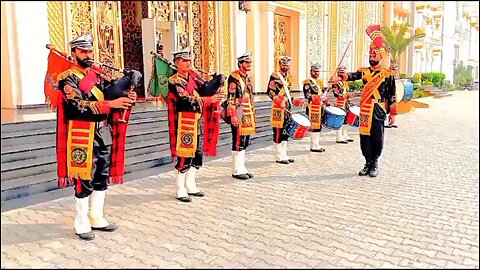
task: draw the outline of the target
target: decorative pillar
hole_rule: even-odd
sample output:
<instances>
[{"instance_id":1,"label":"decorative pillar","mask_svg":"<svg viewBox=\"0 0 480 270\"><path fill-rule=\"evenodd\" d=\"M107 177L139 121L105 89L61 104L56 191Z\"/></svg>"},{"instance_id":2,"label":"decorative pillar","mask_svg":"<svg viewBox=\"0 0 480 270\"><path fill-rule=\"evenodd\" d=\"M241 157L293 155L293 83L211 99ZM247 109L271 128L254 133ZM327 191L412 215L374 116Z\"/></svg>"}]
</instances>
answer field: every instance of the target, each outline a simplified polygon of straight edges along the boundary
<instances>
[{"instance_id":1,"label":"decorative pillar","mask_svg":"<svg viewBox=\"0 0 480 270\"><path fill-rule=\"evenodd\" d=\"M276 4L266 1L259 5L260 17L260 39L259 41L261 45L260 50L261 54L256 54L255 57L257 64L260 68L260 83L261 91L264 92L266 91L270 74L274 71L274 39L273 41L274 33L274 12L276 8Z\"/></svg>"},{"instance_id":2,"label":"decorative pillar","mask_svg":"<svg viewBox=\"0 0 480 270\"><path fill-rule=\"evenodd\" d=\"M298 30L299 34L299 39L298 46L299 44L298 53L299 51L298 58L298 72L296 75L297 79L298 77L297 84L298 82L297 88L300 89L301 87L301 82L306 79L307 69L307 54L304 52L307 52L307 43L305 42L307 39L307 19L306 12L302 11L299 14L299 26Z\"/></svg>"}]
</instances>

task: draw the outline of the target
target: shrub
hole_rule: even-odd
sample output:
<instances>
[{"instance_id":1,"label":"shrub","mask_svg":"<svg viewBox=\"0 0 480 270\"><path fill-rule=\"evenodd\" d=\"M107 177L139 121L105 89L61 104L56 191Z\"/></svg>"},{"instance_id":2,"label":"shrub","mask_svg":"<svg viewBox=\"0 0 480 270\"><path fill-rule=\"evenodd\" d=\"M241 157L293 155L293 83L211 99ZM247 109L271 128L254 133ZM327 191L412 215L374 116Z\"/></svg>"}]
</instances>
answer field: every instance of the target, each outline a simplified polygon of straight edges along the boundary
<instances>
[{"instance_id":1,"label":"shrub","mask_svg":"<svg viewBox=\"0 0 480 270\"><path fill-rule=\"evenodd\" d=\"M450 84L447 85L443 88L448 91L452 91L456 88L455 87L454 85L450 83Z\"/></svg>"},{"instance_id":2,"label":"shrub","mask_svg":"<svg viewBox=\"0 0 480 270\"><path fill-rule=\"evenodd\" d=\"M413 97L412 97L413 99L420 98L425 96L424 90L422 89L416 89L418 90L414 90Z\"/></svg>"},{"instance_id":3,"label":"shrub","mask_svg":"<svg viewBox=\"0 0 480 270\"><path fill-rule=\"evenodd\" d=\"M410 79L413 84L417 83L421 83L421 79L417 79L416 77L411 77Z\"/></svg>"},{"instance_id":4,"label":"shrub","mask_svg":"<svg viewBox=\"0 0 480 270\"><path fill-rule=\"evenodd\" d=\"M446 77L444 73L436 72L430 72L426 73L422 73L421 76L421 80L425 82L426 81L428 81L432 83L427 85L434 85L437 87L441 87L443 86L443 82L445 78Z\"/></svg>"},{"instance_id":5,"label":"shrub","mask_svg":"<svg viewBox=\"0 0 480 270\"><path fill-rule=\"evenodd\" d=\"M403 73L401 74L400 75L400 79L407 79L407 74Z\"/></svg>"},{"instance_id":6,"label":"shrub","mask_svg":"<svg viewBox=\"0 0 480 270\"><path fill-rule=\"evenodd\" d=\"M434 85L434 83L430 81L427 80L423 82L422 85L429 86L430 85Z\"/></svg>"},{"instance_id":7,"label":"shrub","mask_svg":"<svg viewBox=\"0 0 480 270\"><path fill-rule=\"evenodd\" d=\"M352 92L360 92L363 88L363 84L362 80L356 80L358 81L349 82L349 87Z\"/></svg>"},{"instance_id":8,"label":"shrub","mask_svg":"<svg viewBox=\"0 0 480 270\"><path fill-rule=\"evenodd\" d=\"M423 86L419 83L413 83L413 86L414 90L421 88Z\"/></svg>"},{"instance_id":9,"label":"shrub","mask_svg":"<svg viewBox=\"0 0 480 270\"><path fill-rule=\"evenodd\" d=\"M419 82L421 82L422 76L422 74L420 73L415 73L413 77Z\"/></svg>"}]
</instances>

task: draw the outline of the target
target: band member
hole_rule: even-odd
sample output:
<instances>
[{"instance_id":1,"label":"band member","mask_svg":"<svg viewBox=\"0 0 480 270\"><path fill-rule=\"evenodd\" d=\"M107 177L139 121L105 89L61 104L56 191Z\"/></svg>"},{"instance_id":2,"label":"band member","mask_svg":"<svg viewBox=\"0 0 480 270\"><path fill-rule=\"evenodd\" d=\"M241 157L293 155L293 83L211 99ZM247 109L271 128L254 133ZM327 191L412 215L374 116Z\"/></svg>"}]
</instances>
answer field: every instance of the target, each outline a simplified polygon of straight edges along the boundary
<instances>
[{"instance_id":1,"label":"band member","mask_svg":"<svg viewBox=\"0 0 480 270\"><path fill-rule=\"evenodd\" d=\"M372 39L369 52L369 59L370 67L361 68L355 72L343 74L341 78L335 79L339 81L343 80L354 81L362 79L364 86L361 93L359 128L361 149L366 161L364 168L359 172L359 176L368 175L375 178L379 173L378 164L378 160L382 152L384 139L384 122L387 114L396 115L395 79L392 70L383 68L380 63L385 54L382 34L381 36L380 25L370 25L366 30L367 35Z\"/></svg>"},{"instance_id":2,"label":"band member","mask_svg":"<svg viewBox=\"0 0 480 270\"><path fill-rule=\"evenodd\" d=\"M276 159L276 163L286 164L293 163L295 160L288 156L287 151L287 142L289 137L285 130L286 119L292 116L291 115L290 111L292 107L292 101L296 107L304 103L301 100L297 99L288 100L289 93L292 83L292 77L289 71L292 58L288 56L282 56L279 61L280 70L271 74L267 88L267 94L273 100L270 121L273 128L273 140L275 145Z\"/></svg>"},{"instance_id":3,"label":"band member","mask_svg":"<svg viewBox=\"0 0 480 270\"><path fill-rule=\"evenodd\" d=\"M132 91L128 93L128 97L121 97L114 100L104 100L105 90L112 81L104 74L100 75L91 68L91 62L94 58L93 49L93 37L88 34L79 37L70 42L71 50L71 55L75 63L73 67L58 75L59 82L58 87L63 91L63 100L60 104L57 111L57 145L58 173L61 188L66 186L68 181L75 183L75 212L74 229L79 238L86 240L93 240L95 235L91 230L112 231L117 230L117 225L108 222L104 217L103 211L106 192L109 181L116 183L123 183L124 157L124 147L127 124L118 122L123 111L114 109L129 109L136 98L136 93Z\"/></svg>"},{"instance_id":4,"label":"band member","mask_svg":"<svg viewBox=\"0 0 480 270\"><path fill-rule=\"evenodd\" d=\"M335 102L335 106L341 108L346 112L348 112L350 105L350 98L352 97L352 93L349 93L349 86L347 81L340 81L332 85L334 97L336 98ZM345 144L355 141L349 136L348 131L348 124L345 117L344 123L341 128L337 130L337 138L335 142ZM342 78L346 72L345 66L341 65L336 73Z\"/></svg>"},{"instance_id":5,"label":"band member","mask_svg":"<svg viewBox=\"0 0 480 270\"><path fill-rule=\"evenodd\" d=\"M202 197L206 194L199 190L196 184L196 173L203 164L203 158L204 148L207 147L204 143L204 127L203 114L207 117L205 108L210 104L219 102L223 99L223 94L216 94L210 97L200 97L198 91L200 86L198 82L199 76L190 70L191 60L191 54L189 50L183 50L185 51L173 52L174 63L178 69L177 73L172 76L168 79L168 83L169 91L167 99L170 136L170 148L172 153L172 157L176 162L176 198L183 202L191 202L191 196Z\"/></svg>"},{"instance_id":6,"label":"band member","mask_svg":"<svg viewBox=\"0 0 480 270\"><path fill-rule=\"evenodd\" d=\"M311 127L310 134L311 138L310 143L310 151L315 152L324 152L325 150L320 144L320 132L322 128L322 123L323 103L323 89L324 85L322 80L319 79L320 71L320 64L313 64L310 69L310 78L303 82L303 90L305 98L308 100L308 105L306 109L306 113L311 121Z\"/></svg>"},{"instance_id":7,"label":"band member","mask_svg":"<svg viewBox=\"0 0 480 270\"><path fill-rule=\"evenodd\" d=\"M253 101L253 88L250 76L246 73L251 70L251 64L252 60L249 52L237 58L237 64L239 69L233 72L228 78L228 103L227 114L231 119L232 143L232 177L243 180L253 178L254 175L248 171L245 165L245 150L249 145L250 135L255 134L256 119Z\"/></svg>"}]
</instances>

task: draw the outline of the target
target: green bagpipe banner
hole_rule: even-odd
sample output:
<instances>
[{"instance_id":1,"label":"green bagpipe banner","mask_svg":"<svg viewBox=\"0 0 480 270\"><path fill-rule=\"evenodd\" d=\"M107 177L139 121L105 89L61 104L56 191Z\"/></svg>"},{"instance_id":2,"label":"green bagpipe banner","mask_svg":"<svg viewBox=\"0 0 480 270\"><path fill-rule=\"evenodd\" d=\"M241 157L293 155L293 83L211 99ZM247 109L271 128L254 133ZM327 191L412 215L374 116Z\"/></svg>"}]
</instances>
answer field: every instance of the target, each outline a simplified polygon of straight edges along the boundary
<instances>
[{"instance_id":1,"label":"green bagpipe banner","mask_svg":"<svg viewBox=\"0 0 480 270\"><path fill-rule=\"evenodd\" d=\"M158 107L161 104L165 105L168 93L168 78L177 72L172 66L170 62L166 59L162 58L158 56L153 56L152 59L153 65L151 77L148 87L148 100L152 100Z\"/></svg>"}]
</instances>

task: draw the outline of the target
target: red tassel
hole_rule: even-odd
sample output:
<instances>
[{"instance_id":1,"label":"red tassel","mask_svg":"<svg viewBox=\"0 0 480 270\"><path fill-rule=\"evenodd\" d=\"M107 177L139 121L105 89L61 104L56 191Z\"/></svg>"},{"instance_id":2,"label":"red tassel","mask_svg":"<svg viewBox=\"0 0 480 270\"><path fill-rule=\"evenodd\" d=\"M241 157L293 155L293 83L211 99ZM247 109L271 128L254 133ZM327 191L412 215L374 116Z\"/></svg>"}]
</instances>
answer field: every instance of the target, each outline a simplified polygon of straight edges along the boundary
<instances>
[{"instance_id":1,"label":"red tassel","mask_svg":"<svg viewBox=\"0 0 480 270\"><path fill-rule=\"evenodd\" d=\"M59 177L58 182L60 188L65 188L67 185L67 178L60 178Z\"/></svg>"}]
</instances>

